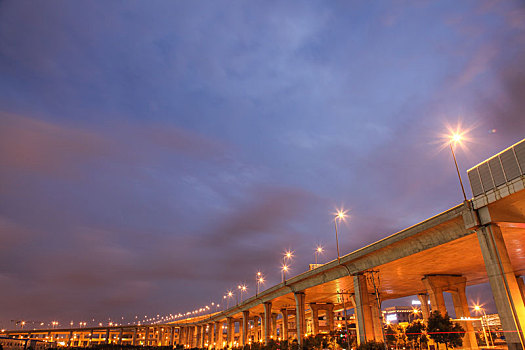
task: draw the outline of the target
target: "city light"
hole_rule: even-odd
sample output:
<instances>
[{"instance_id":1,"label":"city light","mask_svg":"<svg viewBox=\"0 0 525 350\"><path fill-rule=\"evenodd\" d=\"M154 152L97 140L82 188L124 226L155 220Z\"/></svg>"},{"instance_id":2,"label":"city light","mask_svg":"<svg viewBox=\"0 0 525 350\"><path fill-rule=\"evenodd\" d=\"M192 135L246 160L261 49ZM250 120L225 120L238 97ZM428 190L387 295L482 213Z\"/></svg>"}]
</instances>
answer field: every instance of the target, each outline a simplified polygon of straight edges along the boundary
<instances>
[{"instance_id":1,"label":"city light","mask_svg":"<svg viewBox=\"0 0 525 350\"><path fill-rule=\"evenodd\" d=\"M260 294L259 293L260 285L264 283L264 278L261 272L259 270L256 275L256 295Z\"/></svg>"},{"instance_id":2,"label":"city light","mask_svg":"<svg viewBox=\"0 0 525 350\"><path fill-rule=\"evenodd\" d=\"M315 254L314 252L315 258L315 263L317 266L318 262L318 255L323 253L323 251L324 251L322 246L318 245L315 250Z\"/></svg>"},{"instance_id":3,"label":"city light","mask_svg":"<svg viewBox=\"0 0 525 350\"><path fill-rule=\"evenodd\" d=\"M348 216L347 213L349 211L341 209L340 209L339 208L335 214L334 221L335 229L336 239L337 257L339 262L340 258L340 254L338 238L338 230L337 221L345 221L346 217Z\"/></svg>"}]
</instances>

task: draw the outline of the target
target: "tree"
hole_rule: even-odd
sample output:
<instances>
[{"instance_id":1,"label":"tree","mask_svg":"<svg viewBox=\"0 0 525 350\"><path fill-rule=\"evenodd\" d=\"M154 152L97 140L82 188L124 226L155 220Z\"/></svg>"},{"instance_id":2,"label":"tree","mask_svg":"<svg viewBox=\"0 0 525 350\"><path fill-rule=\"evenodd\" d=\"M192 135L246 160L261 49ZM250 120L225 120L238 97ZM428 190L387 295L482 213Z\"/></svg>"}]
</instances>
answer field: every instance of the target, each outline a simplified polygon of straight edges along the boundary
<instances>
[{"instance_id":1,"label":"tree","mask_svg":"<svg viewBox=\"0 0 525 350\"><path fill-rule=\"evenodd\" d=\"M452 322L447 312L443 317L440 312L436 310L431 313L428 320L428 324L427 328L429 336L432 339L437 343L444 343L447 349L449 346L453 348L462 346L462 338L466 331L457 323Z\"/></svg>"},{"instance_id":2,"label":"tree","mask_svg":"<svg viewBox=\"0 0 525 350\"><path fill-rule=\"evenodd\" d=\"M405 332L404 331L403 327L402 327L398 325L388 325L385 336L387 345L391 346L395 346L396 350L400 345L401 347L405 346L406 340Z\"/></svg>"},{"instance_id":3,"label":"tree","mask_svg":"<svg viewBox=\"0 0 525 350\"><path fill-rule=\"evenodd\" d=\"M397 329L392 326L393 325L388 325L385 335L385 337L386 343L390 346L396 346L397 342Z\"/></svg>"},{"instance_id":4,"label":"tree","mask_svg":"<svg viewBox=\"0 0 525 350\"><path fill-rule=\"evenodd\" d=\"M418 319L407 326L405 330L405 334L408 339L412 344L414 349L415 348L415 344L418 344L419 349L421 349L421 344L426 342L427 338L424 332L426 328L425 324L421 322Z\"/></svg>"}]
</instances>

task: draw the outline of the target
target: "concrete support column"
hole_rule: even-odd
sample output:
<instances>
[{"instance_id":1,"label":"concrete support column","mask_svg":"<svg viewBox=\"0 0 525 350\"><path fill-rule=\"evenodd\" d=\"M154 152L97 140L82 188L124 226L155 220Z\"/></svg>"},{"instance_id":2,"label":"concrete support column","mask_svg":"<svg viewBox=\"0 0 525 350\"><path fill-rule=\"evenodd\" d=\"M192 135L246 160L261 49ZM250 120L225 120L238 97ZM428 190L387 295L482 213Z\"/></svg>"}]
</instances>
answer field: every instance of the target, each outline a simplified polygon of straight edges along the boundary
<instances>
[{"instance_id":1,"label":"concrete support column","mask_svg":"<svg viewBox=\"0 0 525 350\"><path fill-rule=\"evenodd\" d=\"M216 326L216 348L218 349L222 349L223 345L223 323L219 321L214 323L217 325Z\"/></svg>"},{"instance_id":2,"label":"concrete support column","mask_svg":"<svg viewBox=\"0 0 525 350\"><path fill-rule=\"evenodd\" d=\"M110 330L108 327L106 330L106 336L105 343L108 344L110 343L110 338L109 340L110 334Z\"/></svg>"},{"instance_id":3,"label":"concrete support column","mask_svg":"<svg viewBox=\"0 0 525 350\"><path fill-rule=\"evenodd\" d=\"M519 287L522 298L522 299L525 303L525 284L523 279L522 276L516 276L517 284L518 282L518 287Z\"/></svg>"},{"instance_id":4,"label":"concrete support column","mask_svg":"<svg viewBox=\"0 0 525 350\"><path fill-rule=\"evenodd\" d=\"M149 346L149 327L147 326L146 325L145 330L144 345L147 346Z\"/></svg>"},{"instance_id":5,"label":"concrete support column","mask_svg":"<svg viewBox=\"0 0 525 350\"><path fill-rule=\"evenodd\" d=\"M305 304L305 292L295 292L294 295L296 303L296 318L297 338L299 345L302 346L303 344L303 339L306 332Z\"/></svg>"},{"instance_id":6,"label":"concrete support column","mask_svg":"<svg viewBox=\"0 0 525 350\"><path fill-rule=\"evenodd\" d=\"M311 310L312 320L312 332L314 336L318 334L319 332L319 312L318 314L319 309L318 305L315 303L310 303L309 306Z\"/></svg>"},{"instance_id":7,"label":"concrete support column","mask_svg":"<svg viewBox=\"0 0 525 350\"><path fill-rule=\"evenodd\" d=\"M334 305L332 304L327 304L326 309L326 316L328 320L329 331L331 332L334 331L335 327L334 312L333 313Z\"/></svg>"},{"instance_id":8,"label":"concrete support column","mask_svg":"<svg viewBox=\"0 0 525 350\"><path fill-rule=\"evenodd\" d=\"M382 314L380 309L375 295L370 295L370 308L372 312L372 321L374 329L374 335L375 341L382 342L384 342L383 335L383 329Z\"/></svg>"},{"instance_id":9,"label":"concrete support column","mask_svg":"<svg viewBox=\"0 0 525 350\"><path fill-rule=\"evenodd\" d=\"M117 342L120 346L122 344L123 330L121 327L119 330L119 333Z\"/></svg>"},{"instance_id":10,"label":"concrete support column","mask_svg":"<svg viewBox=\"0 0 525 350\"><path fill-rule=\"evenodd\" d=\"M184 327L180 327L178 333L177 340L176 344L178 345L182 345L184 347L186 345L184 341Z\"/></svg>"},{"instance_id":11,"label":"concrete support column","mask_svg":"<svg viewBox=\"0 0 525 350\"><path fill-rule=\"evenodd\" d=\"M248 344L248 339L249 323L248 325L249 317L249 311L243 311L242 314L242 326L241 341L241 345L243 346L247 344Z\"/></svg>"},{"instance_id":12,"label":"concrete support column","mask_svg":"<svg viewBox=\"0 0 525 350\"><path fill-rule=\"evenodd\" d=\"M195 339L196 347L201 348L202 346L202 341L201 343L202 335L202 326L197 325L195 328L196 340Z\"/></svg>"},{"instance_id":13,"label":"concrete support column","mask_svg":"<svg viewBox=\"0 0 525 350\"><path fill-rule=\"evenodd\" d=\"M431 305L434 299L438 310L444 315L447 311L440 306L439 307L440 299L443 299L443 292L449 292L452 296L456 317L470 317L470 312L465 292L466 284L466 278L461 276L453 275L430 275L424 277L423 282L427 288L431 298ZM463 338L463 346L468 349L478 349L474 328L470 322L466 322L463 326L466 330L466 334Z\"/></svg>"},{"instance_id":14,"label":"concrete support column","mask_svg":"<svg viewBox=\"0 0 525 350\"><path fill-rule=\"evenodd\" d=\"M272 313L271 316L271 334L270 338L277 340L277 320L278 314L274 313Z\"/></svg>"},{"instance_id":15,"label":"concrete support column","mask_svg":"<svg viewBox=\"0 0 525 350\"><path fill-rule=\"evenodd\" d=\"M206 347L206 332L207 324L206 326L205 324L201 326L201 347L204 348Z\"/></svg>"},{"instance_id":16,"label":"concrete support column","mask_svg":"<svg viewBox=\"0 0 525 350\"><path fill-rule=\"evenodd\" d=\"M136 346L137 329L138 328L133 328L132 339L132 345L135 346Z\"/></svg>"},{"instance_id":17,"label":"concrete support column","mask_svg":"<svg viewBox=\"0 0 525 350\"><path fill-rule=\"evenodd\" d=\"M186 341L186 345L191 348L192 346L193 348L193 327L186 327L185 337Z\"/></svg>"},{"instance_id":18,"label":"concrete support column","mask_svg":"<svg viewBox=\"0 0 525 350\"><path fill-rule=\"evenodd\" d=\"M459 291L451 291L456 317L456 318L467 317L471 316L468 303L466 296L465 290L466 286L466 280L465 278L462 285L458 287ZM473 349L478 349L478 346L475 331L471 322L465 322L464 326L466 331L467 332L463 338L463 347Z\"/></svg>"},{"instance_id":19,"label":"concrete support column","mask_svg":"<svg viewBox=\"0 0 525 350\"><path fill-rule=\"evenodd\" d=\"M288 339L288 310L286 309L281 309L282 318L282 322L281 339L287 341Z\"/></svg>"},{"instance_id":20,"label":"concrete support column","mask_svg":"<svg viewBox=\"0 0 525 350\"><path fill-rule=\"evenodd\" d=\"M208 348L213 347L214 347L215 338L214 323L210 323L207 325L208 331Z\"/></svg>"},{"instance_id":21,"label":"concrete support column","mask_svg":"<svg viewBox=\"0 0 525 350\"><path fill-rule=\"evenodd\" d=\"M425 276L422 281L426 288L429 295L431 306L431 311L438 311L444 316L447 312L443 294L443 289L441 285L435 283L439 280L428 278L433 276Z\"/></svg>"},{"instance_id":22,"label":"concrete support column","mask_svg":"<svg viewBox=\"0 0 525 350\"><path fill-rule=\"evenodd\" d=\"M268 344L269 338L270 340L271 328L271 313L272 303L270 302L265 302L264 305L264 313L265 314L261 315L263 319L263 340L265 345Z\"/></svg>"},{"instance_id":23,"label":"concrete support column","mask_svg":"<svg viewBox=\"0 0 525 350\"><path fill-rule=\"evenodd\" d=\"M417 295L419 300L421 304L422 318L423 316L424 323L428 323L428 319L430 312L428 304L429 297L428 294L424 293L422 293Z\"/></svg>"},{"instance_id":24,"label":"concrete support column","mask_svg":"<svg viewBox=\"0 0 525 350\"><path fill-rule=\"evenodd\" d=\"M366 278L363 274L358 274L353 276L355 295L355 307L358 331L358 344L365 343L374 340L374 328L372 318L372 311L370 307L370 301Z\"/></svg>"},{"instance_id":25,"label":"concrete support column","mask_svg":"<svg viewBox=\"0 0 525 350\"><path fill-rule=\"evenodd\" d=\"M234 325L232 317L227 317L227 346L232 347L233 341L233 333L234 329L233 325Z\"/></svg>"},{"instance_id":26,"label":"concrete support column","mask_svg":"<svg viewBox=\"0 0 525 350\"><path fill-rule=\"evenodd\" d=\"M498 226L491 224L482 227L477 231L477 235L495 302L505 335L509 350L520 349L525 349L525 307L518 283L515 276L501 230Z\"/></svg>"},{"instance_id":27,"label":"concrete support column","mask_svg":"<svg viewBox=\"0 0 525 350\"><path fill-rule=\"evenodd\" d=\"M359 321L357 315L357 311L355 294L351 294L349 297L349 301L354 309L355 318L356 332L356 336L359 344L360 340L360 332Z\"/></svg>"}]
</instances>

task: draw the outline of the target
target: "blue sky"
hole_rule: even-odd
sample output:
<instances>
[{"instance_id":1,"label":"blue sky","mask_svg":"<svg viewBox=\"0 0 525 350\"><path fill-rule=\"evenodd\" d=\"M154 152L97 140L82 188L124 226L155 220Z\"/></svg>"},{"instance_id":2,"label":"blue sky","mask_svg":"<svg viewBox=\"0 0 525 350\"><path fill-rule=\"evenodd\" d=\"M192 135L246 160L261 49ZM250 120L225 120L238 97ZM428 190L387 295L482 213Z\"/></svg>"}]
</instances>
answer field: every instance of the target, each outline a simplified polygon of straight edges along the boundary
<instances>
[{"instance_id":1,"label":"blue sky","mask_svg":"<svg viewBox=\"0 0 525 350\"><path fill-rule=\"evenodd\" d=\"M278 262L284 248L296 251L292 274L305 271L317 243L325 246L324 262L336 256L331 215L340 206L350 210L350 222L341 228L341 249L345 254L436 214L462 201L450 153L440 149L440 136L450 124L472 128L470 149L457 154L461 172L523 138L525 89L525 9L521 2L467 1L288 2L260 1L125 2L1 1L0 6L0 241L0 293L1 325L9 328L11 319L61 320L101 319L184 312L221 299L225 291L263 271L270 285L279 281ZM485 288L476 288L471 297L489 298Z\"/></svg>"}]
</instances>

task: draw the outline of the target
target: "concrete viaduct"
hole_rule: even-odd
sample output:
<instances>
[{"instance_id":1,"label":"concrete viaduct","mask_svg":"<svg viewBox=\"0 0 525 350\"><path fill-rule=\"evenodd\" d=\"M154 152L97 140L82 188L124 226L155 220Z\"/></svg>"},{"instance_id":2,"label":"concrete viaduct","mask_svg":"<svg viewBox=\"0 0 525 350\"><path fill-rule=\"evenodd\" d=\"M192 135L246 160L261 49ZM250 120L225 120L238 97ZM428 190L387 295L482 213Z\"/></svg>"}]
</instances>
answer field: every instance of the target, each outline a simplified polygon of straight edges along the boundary
<instances>
[{"instance_id":1,"label":"concrete viaduct","mask_svg":"<svg viewBox=\"0 0 525 350\"><path fill-rule=\"evenodd\" d=\"M112 342L111 333L115 342L140 345L153 344L172 345L181 344L186 347L221 348L240 346L258 341L266 343L271 339L296 339L301 344L306 336L328 332L336 327L335 313L348 308L354 309L358 342L383 341L383 323L380 307L380 301L415 295L420 299L424 320L433 309L446 313L443 292L451 293L455 313L458 318L470 316L465 290L466 286L489 282L509 349L523 349L525 325L525 287L521 277L525 274L525 139L469 170L468 174L474 198L433 217L328 263L289 279L262 292L227 310L209 315L191 318L161 325L104 328L25 331L9 331L8 334L21 337L31 332L51 337L55 334L69 334L65 342L71 344L74 334L80 334L84 342ZM463 339L465 348L478 349L475 333L469 322L463 323L467 331ZM326 316L327 324L319 324L319 316ZM93 334L103 334L94 341Z\"/></svg>"}]
</instances>

